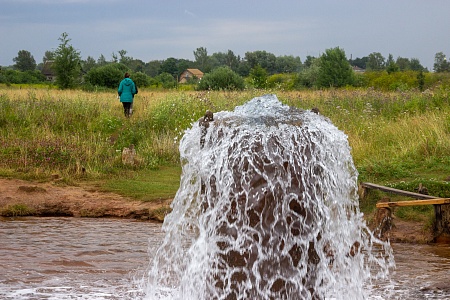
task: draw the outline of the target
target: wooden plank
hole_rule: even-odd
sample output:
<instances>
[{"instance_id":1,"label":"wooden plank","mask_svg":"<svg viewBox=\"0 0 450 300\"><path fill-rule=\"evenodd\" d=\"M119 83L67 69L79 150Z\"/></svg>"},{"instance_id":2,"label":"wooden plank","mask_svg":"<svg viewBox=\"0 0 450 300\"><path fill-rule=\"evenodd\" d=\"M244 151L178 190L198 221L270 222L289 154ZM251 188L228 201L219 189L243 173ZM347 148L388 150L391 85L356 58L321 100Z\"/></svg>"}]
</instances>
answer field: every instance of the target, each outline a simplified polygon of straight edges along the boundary
<instances>
[{"instance_id":1,"label":"wooden plank","mask_svg":"<svg viewBox=\"0 0 450 300\"><path fill-rule=\"evenodd\" d=\"M396 189L383 186L371 183L364 182L360 184L362 185L361 186L365 188L377 189L386 192L402 195L410 197L417 199L435 199L438 197L411 192Z\"/></svg>"},{"instance_id":2,"label":"wooden plank","mask_svg":"<svg viewBox=\"0 0 450 300\"><path fill-rule=\"evenodd\" d=\"M450 204L450 198L434 198L436 199L416 200L405 201L391 202L380 202L376 204L376 208L380 208L398 207L405 206L428 205L435 205Z\"/></svg>"}]
</instances>

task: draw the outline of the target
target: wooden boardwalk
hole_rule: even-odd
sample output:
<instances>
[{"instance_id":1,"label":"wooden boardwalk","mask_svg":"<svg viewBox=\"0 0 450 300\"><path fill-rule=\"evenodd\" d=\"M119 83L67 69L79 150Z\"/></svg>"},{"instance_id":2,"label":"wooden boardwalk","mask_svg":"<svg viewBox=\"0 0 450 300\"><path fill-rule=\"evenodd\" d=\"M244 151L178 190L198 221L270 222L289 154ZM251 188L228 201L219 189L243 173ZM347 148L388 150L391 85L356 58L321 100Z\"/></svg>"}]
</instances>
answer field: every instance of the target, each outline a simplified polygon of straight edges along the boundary
<instances>
[{"instance_id":1,"label":"wooden boardwalk","mask_svg":"<svg viewBox=\"0 0 450 300\"><path fill-rule=\"evenodd\" d=\"M397 194L414 198L419 200L402 201L390 202L380 202L376 204L376 208L380 208L399 207L404 206L427 205L435 205L450 204L450 198L440 198L428 195L406 191L400 190L379 185L376 184L363 182L361 185L364 188L377 189L386 192Z\"/></svg>"},{"instance_id":2,"label":"wooden boardwalk","mask_svg":"<svg viewBox=\"0 0 450 300\"><path fill-rule=\"evenodd\" d=\"M365 182L360 185L366 189L377 189L385 192L397 194L414 198L419 200L400 201L392 202L378 202L375 207L390 210L391 207L413 206L418 205L434 205L435 218L433 226L434 240L436 242L450 243L450 198L440 198L428 195L410 192Z\"/></svg>"}]
</instances>

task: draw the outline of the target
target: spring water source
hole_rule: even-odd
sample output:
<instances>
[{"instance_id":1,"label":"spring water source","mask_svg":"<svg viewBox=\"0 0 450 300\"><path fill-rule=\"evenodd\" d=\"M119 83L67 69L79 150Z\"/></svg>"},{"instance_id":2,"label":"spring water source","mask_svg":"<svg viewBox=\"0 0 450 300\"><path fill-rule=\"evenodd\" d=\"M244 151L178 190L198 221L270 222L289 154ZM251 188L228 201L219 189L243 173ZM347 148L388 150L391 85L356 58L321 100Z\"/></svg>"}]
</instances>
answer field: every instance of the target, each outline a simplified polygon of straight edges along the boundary
<instances>
[{"instance_id":1,"label":"spring water source","mask_svg":"<svg viewBox=\"0 0 450 300\"><path fill-rule=\"evenodd\" d=\"M282 104L274 94L253 99L231 112L208 113L186 132L180 143L180 151L183 167L180 187L172 204L172 212L167 216L163 225L165 236L149 268L145 291L147 299L366 299L371 280L387 278L394 262L390 245L377 240L368 229L358 208L357 183L358 174L353 163L346 135L340 131L325 117L311 111L299 110Z\"/></svg>"}]
</instances>

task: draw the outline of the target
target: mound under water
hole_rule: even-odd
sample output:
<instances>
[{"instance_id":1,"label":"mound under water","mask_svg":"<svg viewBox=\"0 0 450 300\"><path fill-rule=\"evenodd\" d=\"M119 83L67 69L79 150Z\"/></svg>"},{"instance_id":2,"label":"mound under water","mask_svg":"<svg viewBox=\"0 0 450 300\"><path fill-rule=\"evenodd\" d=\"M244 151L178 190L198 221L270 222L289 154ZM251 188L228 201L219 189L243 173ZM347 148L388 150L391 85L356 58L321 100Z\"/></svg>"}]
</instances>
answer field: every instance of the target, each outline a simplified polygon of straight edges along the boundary
<instances>
[{"instance_id":1,"label":"mound under water","mask_svg":"<svg viewBox=\"0 0 450 300\"><path fill-rule=\"evenodd\" d=\"M357 172L353 163L346 135L340 131L326 118L318 113L296 109L282 104L275 95L266 95L252 100L230 112L209 113L186 132L180 143L180 151L183 168L180 187L172 204L172 211L166 218L162 228L166 233L165 239L158 249L149 269L146 287L147 298L152 299L366 299L368 291L364 288L371 279L387 275L394 263L389 245L376 239L368 229L359 210L357 191Z\"/></svg>"}]
</instances>

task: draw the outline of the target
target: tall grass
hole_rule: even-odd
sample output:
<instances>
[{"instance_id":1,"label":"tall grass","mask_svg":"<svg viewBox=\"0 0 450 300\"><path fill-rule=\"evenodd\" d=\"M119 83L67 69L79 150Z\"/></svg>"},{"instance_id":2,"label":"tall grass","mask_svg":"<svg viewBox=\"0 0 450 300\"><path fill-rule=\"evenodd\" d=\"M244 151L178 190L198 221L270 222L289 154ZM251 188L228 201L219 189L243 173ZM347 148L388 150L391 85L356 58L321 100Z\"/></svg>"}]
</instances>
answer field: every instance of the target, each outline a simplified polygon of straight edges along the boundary
<instances>
[{"instance_id":1,"label":"tall grass","mask_svg":"<svg viewBox=\"0 0 450 300\"><path fill-rule=\"evenodd\" d=\"M64 91L28 88L24 89L5 88L0 91L0 165L3 175L12 171L38 177L57 173L76 178L82 176L99 177L110 174L121 173L124 168L156 168L162 164L178 164L178 141L186 128L201 117L207 109L215 111L231 108L249 99L244 95L233 93L157 92L153 92L142 90L136 98L133 115L129 120L123 116L122 107L114 91L92 93L77 91ZM132 144L136 147L140 163L132 167L123 166L121 160L121 152L124 147L128 147Z\"/></svg>"},{"instance_id":2,"label":"tall grass","mask_svg":"<svg viewBox=\"0 0 450 300\"><path fill-rule=\"evenodd\" d=\"M59 91L55 90L26 88L22 89L6 88L0 89L0 174L21 173L41 177L57 172L73 178L84 177L103 177L141 168L152 169L164 164L178 165L178 142L186 128L201 117L207 109L213 111L230 110L254 97L267 93L275 93L283 103L305 109L316 107L340 129L347 134L355 163L360 173L361 180L383 183L397 184L405 180L442 180L450 175L450 92L448 87L437 87L433 90L400 92L382 92L372 89L352 89L316 91L297 91L293 92L250 90L242 92L147 91L141 89L135 101L133 115L129 120L123 116L122 107L114 91L106 92ZM138 166L126 167L121 162L121 150L133 143L140 159Z\"/></svg>"},{"instance_id":3,"label":"tall grass","mask_svg":"<svg viewBox=\"0 0 450 300\"><path fill-rule=\"evenodd\" d=\"M450 97L450 89L438 87L434 90L421 93L416 91L404 92L381 92L373 89L355 90L335 90L285 94L278 95L287 103L305 108L318 107L322 114L330 118L335 125L346 133L351 147L353 158L360 174L360 180L370 181L395 186L403 181L422 181L434 186L436 181L440 181L445 187L450 174ZM445 194L450 197L450 190ZM435 191L431 190L430 195Z\"/></svg>"}]
</instances>

